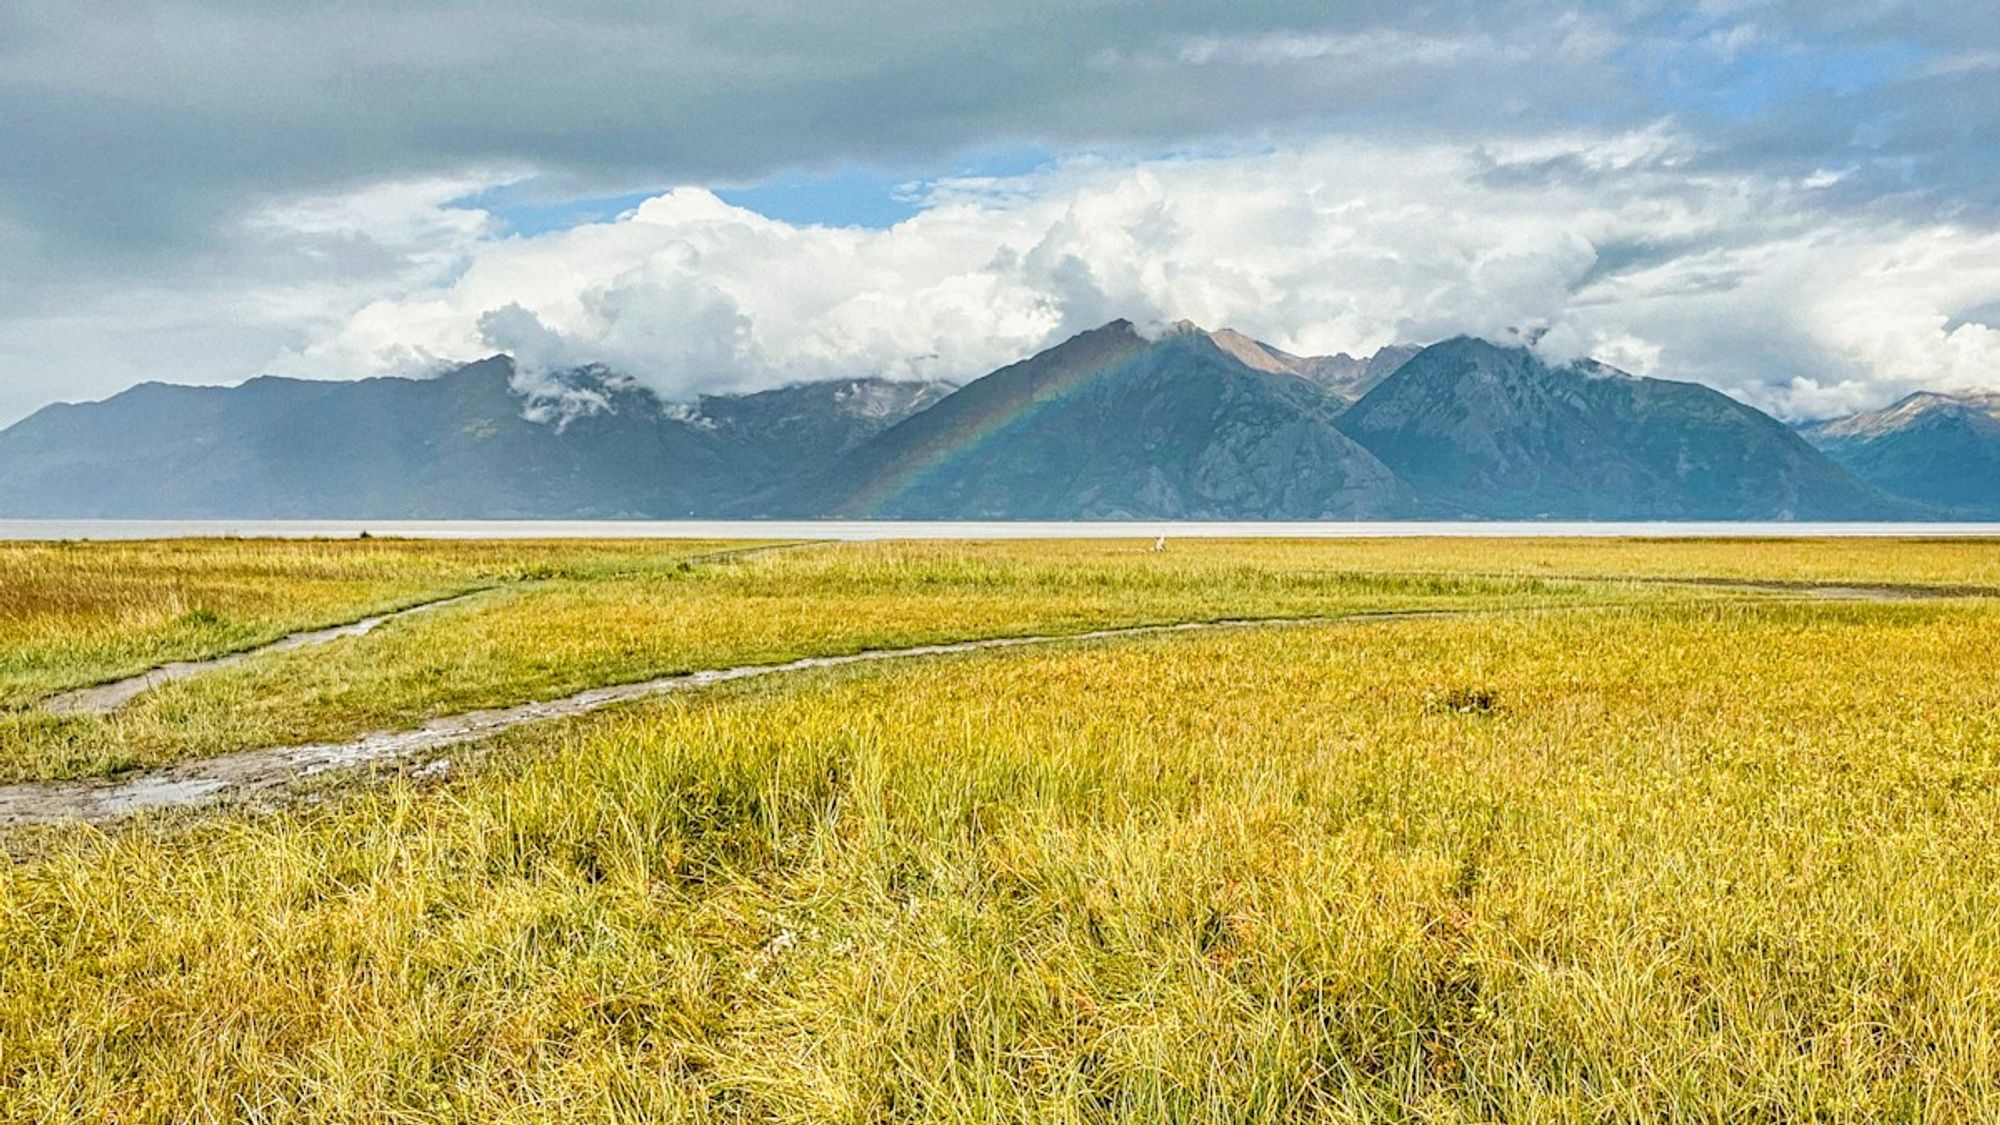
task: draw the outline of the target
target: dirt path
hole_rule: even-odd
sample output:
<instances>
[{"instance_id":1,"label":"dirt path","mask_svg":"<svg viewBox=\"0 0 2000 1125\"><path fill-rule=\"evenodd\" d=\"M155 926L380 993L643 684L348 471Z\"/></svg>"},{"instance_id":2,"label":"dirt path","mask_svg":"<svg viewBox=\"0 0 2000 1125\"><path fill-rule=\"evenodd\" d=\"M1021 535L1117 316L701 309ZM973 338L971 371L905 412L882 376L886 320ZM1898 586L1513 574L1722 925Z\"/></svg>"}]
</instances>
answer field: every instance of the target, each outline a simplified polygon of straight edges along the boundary
<instances>
[{"instance_id":1,"label":"dirt path","mask_svg":"<svg viewBox=\"0 0 2000 1125\"><path fill-rule=\"evenodd\" d=\"M40 705L44 710L57 715L109 714L138 695L154 687L235 665L254 658L325 644L343 638L364 636L392 621L462 603L487 592L490 587L447 596L330 627L293 633L259 646L204 659L168 663L125 678L66 691L43 699Z\"/></svg>"},{"instance_id":2,"label":"dirt path","mask_svg":"<svg viewBox=\"0 0 2000 1125\"><path fill-rule=\"evenodd\" d=\"M1821 583L1808 580L1756 580L1701 577L1671 577L1649 576L1607 577L1580 576L1568 580L1607 583L1624 581L1728 590L1732 592L1800 596L1818 600L1885 602L1937 599L1957 599L1990 596L2000 592L1990 587L1964 585L1952 586L1928 586L1920 584L1880 583Z\"/></svg>"},{"instance_id":3,"label":"dirt path","mask_svg":"<svg viewBox=\"0 0 2000 1125\"><path fill-rule=\"evenodd\" d=\"M857 664L1058 643L1265 626L1300 626L1363 621L1484 615L1511 610L1435 609L1366 611L1336 615L1248 618L1106 628L1076 633L993 637L802 658L782 663L710 669L585 690L560 698L436 718L412 730L373 733L345 741L257 749L177 764L109 780L37 782L0 786L0 827L72 821L103 823L144 810L178 807L275 790L326 771L409 757L483 739L522 725L582 715L622 703L725 682ZM1791 596L1816 601L1884 602L1938 596L1935 592L1888 586L1808 586L1781 584L1700 582L1690 585L1725 586L1740 592ZM329 630L297 636L327 639L363 633L396 616L476 596L467 594ZM282 643L193 665L198 671L272 650ZM1529 612L1614 608L1609 606L1528 607Z\"/></svg>"},{"instance_id":4,"label":"dirt path","mask_svg":"<svg viewBox=\"0 0 2000 1125\"><path fill-rule=\"evenodd\" d=\"M1252 618L1120 627L1073 633L985 638L803 658L781 663L704 670L582 691L565 697L437 718L413 730L373 733L347 741L258 749L172 765L111 780L22 783L0 787L0 827L71 821L103 823L143 810L184 806L224 797L250 796L331 770L411 756L483 739L518 726L587 714L613 705L731 681L858 664L1048 644L1266 626L1305 626L1340 622L1457 616L1488 611L1447 609L1361 612L1331 616Z\"/></svg>"},{"instance_id":5,"label":"dirt path","mask_svg":"<svg viewBox=\"0 0 2000 1125\"><path fill-rule=\"evenodd\" d=\"M292 633L262 645L203 659L170 662L124 678L61 692L44 698L38 705L45 711L59 715L100 715L112 713L140 694L155 687L235 665L251 659L329 643L344 638L364 636L393 621L459 604L514 583L496 583L332 626ZM788 542L727 549L677 560L691 566L810 545L806 542Z\"/></svg>"},{"instance_id":6,"label":"dirt path","mask_svg":"<svg viewBox=\"0 0 2000 1125\"><path fill-rule=\"evenodd\" d=\"M40 708L57 715L100 715L112 713L140 694L155 687L234 665L255 658L324 644L345 638L365 636L391 621L458 604L502 587L493 585L420 603L338 625L293 633L260 646L202 659L167 663L121 679L64 691L41 700ZM1637 581L1657 584L1713 587L1748 593L1804 595L1828 599L1878 601L1975 595L1991 592L1977 588L1933 588L1887 585L1828 586L1805 583L1749 582L1712 578L1551 576L1561 580L1602 582ZM727 549L679 560L689 566L815 545L822 541L798 541Z\"/></svg>"}]
</instances>

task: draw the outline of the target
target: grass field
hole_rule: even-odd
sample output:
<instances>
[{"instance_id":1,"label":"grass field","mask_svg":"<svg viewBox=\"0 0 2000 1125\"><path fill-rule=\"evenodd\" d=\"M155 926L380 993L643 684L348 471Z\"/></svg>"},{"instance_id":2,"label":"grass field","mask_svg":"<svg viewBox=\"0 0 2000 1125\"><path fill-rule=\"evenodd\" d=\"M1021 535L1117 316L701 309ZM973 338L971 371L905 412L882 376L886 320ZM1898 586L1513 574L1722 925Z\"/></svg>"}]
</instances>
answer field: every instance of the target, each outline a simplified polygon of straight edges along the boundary
<instances>
[{"instance_id":1,"label":"grass field","mask_svg":"<svg viewBox=\"0 0 2000 1125\"><path fill-rule=\"evenodd\" d=\"M567 543L540 542L292 541L182 540L146 543L0 543L0 706L23 704L55 690L123 676L166 661L201 658L265 643L291 631L349 621L372 613L477 589L538 578L581 577L660 565L722 546L695 542Z\"/></svg>"},{"instance_id":2,"label":"grass field","mask_svg":"<svg viewBox=\"0 0 2000 1125\"><path fill-rule=\"evenodd\" d=\"M147 692L111 716L57 716L24 703L0 715L0 779L85 776L258 746L351 737L373 729L410 727L438 715L556 696L589 687L698 669L977 637L1078 632L1102 627L1239 617L1293 617L1396 610L1549 606L1658 597L1657 588L1529 574L1459 575L1388 570L1377 558L1355 559L1311 545L1190 544L1156 557L1147 543L829 545L740 556L689 569L684 554L716 551L715 545L557 572L543 559L533 581L515 581L478 599L392 625L370 636L245 664Z\"/></svg>"},{"instance_id":3,"label":"grass field","mask_svg":"<svg viewBox=\"0 0 2000 1125\"><path fill-rule=\"evenodd\" d=\"M132 760L163 760L268 738L292 741L670 670L951 637L1069 632L1114 623L1444 607L1459 614L1085 642L822 671L708 689L506 734L437 775L418 770L318 779L278 809L189 810L112 825L0 835L0 1119L1047 1121L1991 1121L2000 1110L2000 600L1962 592L2000 584L2000 545L1985 543L1366 542L1177 544L1163 557L1132 543L812 546L696 566L542 562L534 581L322 649L257 660L140 696L129 716L71 721L67 757L28 704L7 715L15 777L102 767L91 741L114 736ZM1627 579L1664 577L1951 587L1949 599L1828 603ZM373 579L389 602L463 582L464 551L435 577L389 566ZM194 567L253 567L260 544L192 547ZM282 576L260 591L267 621L283 614ZM98 628L81 617L51 633L93 644Z\"/></svg>"}]
</instances>

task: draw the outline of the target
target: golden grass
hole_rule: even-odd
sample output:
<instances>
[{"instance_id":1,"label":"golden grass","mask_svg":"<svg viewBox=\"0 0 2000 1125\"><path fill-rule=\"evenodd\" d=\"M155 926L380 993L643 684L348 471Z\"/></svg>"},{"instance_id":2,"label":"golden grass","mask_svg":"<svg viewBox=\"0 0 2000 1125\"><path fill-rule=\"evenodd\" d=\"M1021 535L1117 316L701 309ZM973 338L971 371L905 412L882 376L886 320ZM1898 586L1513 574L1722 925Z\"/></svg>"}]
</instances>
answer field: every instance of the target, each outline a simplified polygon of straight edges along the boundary
<instances>
[{"instance_id":1,"label":"golden grass","mask_svg":"<svg viewBox=\"0 0 2000 1125\"><path fill-rule=\"evenodd\" d=\"M1298 616L1404 609L1466 608L1656 597L1658 589L1573 583L1544 577L1464 577L1348 570L1344 554L1300 545L1195 545L1156 555L1145 542L1049 544L827 544L734 558L689 569L669 567L535 581L393 624L367 637L260 660L147 692L111 717L58 717L31 708L0 715L0 779L79 776L251 747L325 740L418 725L428 717L560 696L586 688L699 669L978 637L1079 632L1100 627L1252 616Z\"/></svg>"},{"instance_id":2,"label":"golden grass","mask_svg":"<svg viewBox=\"0 0 2000 1125\"><path fill-rule=\"evenodd\" d=\"M191 541L160 544L18 545L0 554L0 705L0 780L86 776L250 747L331 739L415 725L431 717L700 668L979 636L1057 633L1148 622L1655 597L1661 591L1619 584L1624 577L1913 584L2000 589L2000 546L1985 541L1734 541L1381 539L1298 541L1176 541L1158 556L1141 540L816 544L687 572L675 560L728 547L710 543L499 543ZM131 673L158 661L239 649L294 629L496 582L515 588L327 648L270 658L150 692L111 717L54 717L30 705L49 690Z\"/></svg>"},{"instance_id":3,"label":"golden grass","mask_svg":"<svg viewBox=\"0 0 2000 1125\"><path fill-rule=\"evenodd\" d=\"M1609 538L1423 538L1342 540L1270 545L1273 551L1307 550L1338 558L1347 569L1413 573L1500 574L1580 577L1689 578L1808 583L1893 584L2000 591L2000 541L1964 538L1702 539ZM1218 543L1209 549L1246 546Z\"/></svg>"},{"instance_id":4,"label":"golden grass","mask_svg":"<svg viewBox=\"0 0 2000 1125\"><path fill-rule=\"evenodd\" d=\"M49 692L129 675L166 661L202 658L264 643L293 631L343 622L423 600L525 578L587 575L621 567L654 564L717 546L693 542L535 542L190 540L148 542L0 543L0 706L21 705Z\"/></svg>"},{"instance_id":5,"label":"golden grass","mask_svg":"<svg viewBox=\"0 0 2000 1125\"><path fill-rule=\"evenodd\" d=\"M53 775L350 730L685 668L968 636L1074 631L1111 624L1433 606L1487 614L1100 643L852 669L707 691L513 735L457 761L449 780L334 787L277 813L213 812L0 839L0 1120L673 1120L1984 1121L2000 1117L2000 615L1993 601L1865 605L1748 604L1728 591L1616 582L1626 576L2000 587L2000 549L1988 542L1382 541L1175 543L1161 556L1130 542L824 545L685 570L693 545L265 543L0 548L0 671L11 699L170 656L200 655L474 584L510 589L308 653L266 658L147 694L116 720L0 716L0 772ZM230 622L214 636L176 621L197 609Z\"/></svg>"},{"instance_id":6,"label":"golden grass","mask_svg":"<svg viewBox=\"0 0 2000 1125\"><path fill-rule=\"evenodd\" d=\"M223 815L21 840L0 885L0 1110L16 1119L667 1120L1984 1121L2000 1112L2000 616L1991 605L1727 606L1686 601L1632 608L1261 630L883 666L707 692L513 737L446 786L405 781L271 817Z\"/></svg>"}]
</instances>

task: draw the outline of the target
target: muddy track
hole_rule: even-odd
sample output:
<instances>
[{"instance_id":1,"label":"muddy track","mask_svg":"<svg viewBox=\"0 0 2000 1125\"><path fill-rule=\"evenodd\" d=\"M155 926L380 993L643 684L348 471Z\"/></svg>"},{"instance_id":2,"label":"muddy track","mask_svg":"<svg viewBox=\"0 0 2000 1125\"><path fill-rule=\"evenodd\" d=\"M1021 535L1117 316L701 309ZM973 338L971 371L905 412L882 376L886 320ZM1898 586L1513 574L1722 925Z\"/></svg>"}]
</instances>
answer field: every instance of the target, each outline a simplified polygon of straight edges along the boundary
<instances>
[{"instance_id":1,"label":"muddy track","mask_svg":"<svg viewBox=\"0 0 2000 1125\"><path fill-rule=\"evenodd\" d=\"M1798 579L1772 579L1760 580L1707 576L1639 575L1576 573L1527 573L1508 571L1454 571L1450 572L1379 572L1380 574L1405 573L1420 577L1442 577L1496 581L1532 581L1554 585L1575 584L1669 586L1722 590L1735 593L1803 597L1820 600L1883 602L1934 599L1958 599L2000 596L2000 587L1972 585L1928 585L1913 583L1864 582L1835 583ZM1378 572L1359 572L1374 575Z\"/></svg>"},{"instance_id":2,"label":"muddy track","mask_svg":"<svg viewBox=\"0 0 2000 1125\"><path fill-rule=\"evenodd\" d=\"M481 595L523 583L500 583L418 603L337 625L292 633L262 645L206 658L162 664L128 677L64 691L44 698L38 706L56 715L108 715L151 688L235 665L254 658L317 646L346 638L364 636L393 621L468 601ZM1800 582L1748 582L1726 579L1694 577L1570 576L1550 576L1551 580L1581 582L1633 582L1718 588L1747 593L1804 594L1815 597L1873 601L1986 595L1996 592L1980 587L1930 587L1884 584L1831 586ZM678 560L687 567L824 544L825 540L806 540L725 549ZM1497 574L1477 577L1517 577Z\"/></svg>"},{"instance_id":3,"label":"muddy track","mask_svg":"<svg viewBox=\"0 0 2000 1125\"><path fill-rule=\"evenodd\" d=\"M1249 618L1116 627L1073 633L994 637L801 658L787 662L703 670L587 690L559 698L436 718L412 730L373 733L346 741L257 749L177 764L113 780L22 783L0 787L0 828L72 821L103 823L140 811L192 805L225 797L251 797L328 771L413 756L490 737L518 726L588 714L614 705L727 682L850 665L1042 645L1269 626L1303 626L1350 622L1465 616L1497 611L1443 609L1374 611L1329 616Z\"/></svg>"},{"instance_id":4,"label":"muddy track","mask_svg":"<svg viewBox=\"0 0 2000 1125\"><path fill-rule=\"evenodd\" d=\"M1806 580L1752 580L1708 577L1632 576L1581 576L1570 580L1597 583L1634 582L1655 585L1674 585L1728 590L1732 592L1803 596L1815 599L1850 601L1885 602L1936 599L1963 599L2000 595L2000 589L1970 585L1935 586L1903 583L1823 583Z\"/></svg>"},{"instance_id":5,"label":"muddy track","mask_svg":"<svg viewBox=\"0 0 2000 1125\"><path fill-rule=\"evenodd\" d=\"M1115 627L1072 633L991 637L803 658L780 663L692 671L648 680L588 689L564 697L436 718L415 729L373 733L345 741L262 748L180 763L111 780L32 782L0 786L0 828L71 821L103 824L140 811L188 806L226 798L252 797L328 771L400 759L480 740L523 725L583 715L623 703L728 682L823 668L1040 645L1267 626L1306 626L1338 623L1621 608L1622 603L1517 609L1448 609L1364 611L1335 615L1245 618ZM1899 587L1700 582L1692 585L1722 585L1746 593L1790 595L1812 601L1883 602L1940 595ZM724 553L731 555L782 548L759 547Z\"/></svg>"},{"instance_id":6,"label":"muddy track","mask_svg":"<svg viewBox=\"0 0 2000 1125\"><path fill-rule=\"evenodd\" d=\"M338 625L292 633L259 646L197 660L170 662L124 678L66 691L41 700L40 708L56 715L101 715L113 712L138 695L157 686L189 678L260 657L324 644L344 638L364 636L392 621L466 602L495 587L487 587L426 601Z\"/></svg>"},{"instance_id":7,"label":"muddy track","mask_svg":"<svg viewBox=\"0 0 2000 1125\"><path fill-rule=\"evenodd\" d=\"M114 712L139 695L155 687L236 665L254 658L322 645L346 638L364 636L393 621L460 604L500 589L525 585L519 582L502 582L436 598L340 624L292 633L258 646L201 659L170 662L124 678L68 690L41 699L40 708L55 715L102 715ZM693 566L807 545L811 542L789 542L728 549L677 560L685 566Z\"/></svg>"}]
</instances>

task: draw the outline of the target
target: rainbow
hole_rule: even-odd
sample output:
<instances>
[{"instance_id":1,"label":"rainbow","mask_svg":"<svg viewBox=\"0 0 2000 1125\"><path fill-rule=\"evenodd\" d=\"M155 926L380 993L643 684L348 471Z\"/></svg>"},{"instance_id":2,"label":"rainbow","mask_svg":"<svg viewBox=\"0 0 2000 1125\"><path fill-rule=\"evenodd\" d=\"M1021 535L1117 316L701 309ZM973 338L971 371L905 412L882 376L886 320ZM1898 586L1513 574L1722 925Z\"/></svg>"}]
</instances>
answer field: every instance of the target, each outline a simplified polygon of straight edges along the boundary
<instances>
[{"instance_id":1,"label":"rainbow","mask_svg":"<svg viewBox=\"0 0 2000 1125\"><path fill-rule=\"evenodd\" d=\"M1148 349L1148 342L1116 324L1087 333L1050 352L997 371L945 399L934 411L953 410L949 423L921 444L901 451L854 496L850 506L861 518L880 518L907 494L1028 427L1042 414L1082 395L1112 376L1130 369L1134 359Z\"/></svg>"}]
</instances>

